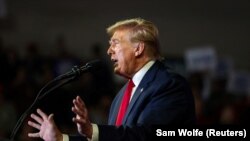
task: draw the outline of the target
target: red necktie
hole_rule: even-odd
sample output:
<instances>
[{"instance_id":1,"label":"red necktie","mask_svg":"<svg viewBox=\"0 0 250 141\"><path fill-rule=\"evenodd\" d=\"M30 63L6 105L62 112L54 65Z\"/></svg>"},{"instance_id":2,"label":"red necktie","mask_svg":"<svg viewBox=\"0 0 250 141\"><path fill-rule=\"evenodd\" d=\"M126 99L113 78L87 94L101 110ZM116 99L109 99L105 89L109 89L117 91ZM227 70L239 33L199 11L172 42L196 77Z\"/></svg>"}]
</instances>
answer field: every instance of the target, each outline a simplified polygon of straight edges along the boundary
<instances>
[{"instance_id":1,"label":"red necktie","mask_svg":"<svg viewBox=\"0 0 250 141\"><path fill-rule=\"evenodd\" d=\"M132 90L134 86L134 84L132 80L130 79L127 87L124 94L120 107L117 117L116 124L116 126L120 126L122 124L122 120L126 112L126 110L128 106L130 99Z\"/></svg>"}]
</instances>

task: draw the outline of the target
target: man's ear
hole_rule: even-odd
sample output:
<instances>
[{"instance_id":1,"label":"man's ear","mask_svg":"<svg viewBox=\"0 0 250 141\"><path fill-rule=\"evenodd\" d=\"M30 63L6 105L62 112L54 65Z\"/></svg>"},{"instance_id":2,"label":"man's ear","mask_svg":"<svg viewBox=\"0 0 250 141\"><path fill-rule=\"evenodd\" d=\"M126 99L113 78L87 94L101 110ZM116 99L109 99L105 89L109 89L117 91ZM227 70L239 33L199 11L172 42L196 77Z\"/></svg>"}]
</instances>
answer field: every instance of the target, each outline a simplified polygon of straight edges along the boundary
<instances>
[{"instance_id":1,"label":"man's ear","mask_svg":"<svg viewBox=\"0 0 250 141\"><path fill-rule=\"evenodd\" d=\"M135 48L135 56L137 57L141 55L143 54L141 53L143 53L145 48L145 44L143 42L139 42Z\"/></svg>"}]
</instances>

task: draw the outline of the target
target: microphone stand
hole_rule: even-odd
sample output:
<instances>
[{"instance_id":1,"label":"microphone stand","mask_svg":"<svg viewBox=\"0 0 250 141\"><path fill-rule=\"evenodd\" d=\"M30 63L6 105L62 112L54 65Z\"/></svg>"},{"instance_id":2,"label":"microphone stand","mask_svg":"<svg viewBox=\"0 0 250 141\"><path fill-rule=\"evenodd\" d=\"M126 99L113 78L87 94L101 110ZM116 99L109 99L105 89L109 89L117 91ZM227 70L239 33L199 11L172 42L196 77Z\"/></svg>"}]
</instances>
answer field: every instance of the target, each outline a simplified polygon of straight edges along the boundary
<instances>
[{"instance_id":1,"label":"microphone stand","mask_svg":"<svg viewBox=\"0 0 250 141\"><path fill-rule=\"evenodd\" d=\"M35 107L42 98L43 98L51 92L60 87L72 81L77 78L80 74L80 71L78 67L76 66L75 65L72 69L72 73L75 75L70 74L72 75L64 74L59 76L49 82L40 90L35 99L28 109L23 113L17 122L12 132L10 139L10 141L14 141L15 135L16 137L17 132L21 126L23 122L30 113ZM62 80L64 80L63 82L59 82ZM48 89L46 92L45 89ZM50 87L49 89L47 88ZM59 84L56 84L57 83Z\"/></svg>"}]
</instances>

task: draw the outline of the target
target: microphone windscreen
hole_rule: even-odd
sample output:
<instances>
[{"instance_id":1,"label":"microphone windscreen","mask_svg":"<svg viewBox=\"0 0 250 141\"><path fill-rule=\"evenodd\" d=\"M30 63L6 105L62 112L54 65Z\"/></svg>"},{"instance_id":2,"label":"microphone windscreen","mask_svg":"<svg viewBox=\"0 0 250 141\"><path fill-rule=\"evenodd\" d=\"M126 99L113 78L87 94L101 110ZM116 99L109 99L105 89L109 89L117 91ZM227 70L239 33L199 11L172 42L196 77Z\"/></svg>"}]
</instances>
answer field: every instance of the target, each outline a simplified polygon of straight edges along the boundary
<instances>
[{"instance_id":1,"label":"microphone windscreen","mask_svg":"<svg viewBox=\"0 0 250 141\"><path fill-rule=\"evenodd\" d=\"M102 69L104 65L102 61L98 60L95 60L91 61L87 63L86 64L85 66L81 67L81 70L86 70L90 72L94 72L101 71L101 69Z\"/></svg>"}]
</instances>

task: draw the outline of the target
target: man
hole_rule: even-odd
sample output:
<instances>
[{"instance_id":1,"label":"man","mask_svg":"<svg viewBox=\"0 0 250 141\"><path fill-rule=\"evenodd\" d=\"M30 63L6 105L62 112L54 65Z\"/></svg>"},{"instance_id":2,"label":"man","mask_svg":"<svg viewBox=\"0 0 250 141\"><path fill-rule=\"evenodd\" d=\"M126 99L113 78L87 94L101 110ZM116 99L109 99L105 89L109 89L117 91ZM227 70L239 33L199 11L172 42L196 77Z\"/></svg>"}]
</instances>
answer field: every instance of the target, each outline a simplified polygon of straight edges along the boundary
<instances>
[{"instance_id":1,"label":"man","mask_svg":"<svg viewBox=\"0 0 250 141\"><path fill-rule=\"evenodd\" d=\"M84 103L78 95L73 101L72 111L77 115L73 119L77 126L80 136L71 136L61 133L56 126L53 120L53 113L48 116L39 109L37 111L39 115L31 114L31 117L37 122L29 121L28 124L40 131L36 133L29 133L29 137L39 137L47 141L64 141L68 140L72 141L89 140L111 141L130 140L143 141L156 134L153 128L156 125L189 125L195 123L195 116L193 96L189 87L185 79L179 75L169 72L168 69L160 60L161 59L159 50L158 31L157 27L152 23L140 18L136 18L118 22L108 28L107 27L107 32L111 37L110 42L110 46L107 52L111 57L111 60L114 64L114 72L128 79L129 81L120 91L115 98L111 106L108 125L100 125L92 124L88 117L88 112ZM122 102L127 92L125 90L129 84L131 97L127 97L130 101L127 110ZM121 111L125 111L121 117Z\"/></svg>"}]
</instances>

